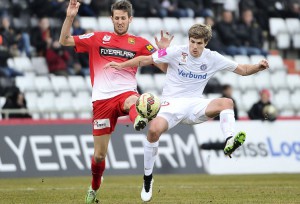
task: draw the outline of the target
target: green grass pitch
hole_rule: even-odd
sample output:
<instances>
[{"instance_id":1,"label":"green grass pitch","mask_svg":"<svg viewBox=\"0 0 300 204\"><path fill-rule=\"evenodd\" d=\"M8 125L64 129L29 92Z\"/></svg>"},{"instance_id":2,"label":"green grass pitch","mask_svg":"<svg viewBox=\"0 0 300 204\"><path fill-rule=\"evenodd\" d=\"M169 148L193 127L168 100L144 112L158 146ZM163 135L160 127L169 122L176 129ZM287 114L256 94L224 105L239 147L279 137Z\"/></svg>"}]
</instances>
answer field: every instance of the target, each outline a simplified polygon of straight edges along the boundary
<instances>
[{"instance_id":1,"label":"green grass pitch","mask_svg":"<svg viewBox=\"0 0 300 204\"><path fill-rule=\"evenodd\" d=\"M159 203L163 204L168 203L177 204L220 203L224 204L229 203L253 203L257 204L262 203L268 203L272 204L276 203L300 203L300 174L283 174L261 175L247 175L213 176L200 174L202 175L155 175L154 180L153 198L150 203L153 204ZM79 204L84 203L85 194L90 181L90 177L71 177L55 178L47 177L49 178L4 179L0 179L0 204L45 204L49 203L58 204ZM103 185L99 195L100 203L104 204L143 203L140 199L140 192L142 184L142 176L105 176Z\"/></svg>"}]
</instances>

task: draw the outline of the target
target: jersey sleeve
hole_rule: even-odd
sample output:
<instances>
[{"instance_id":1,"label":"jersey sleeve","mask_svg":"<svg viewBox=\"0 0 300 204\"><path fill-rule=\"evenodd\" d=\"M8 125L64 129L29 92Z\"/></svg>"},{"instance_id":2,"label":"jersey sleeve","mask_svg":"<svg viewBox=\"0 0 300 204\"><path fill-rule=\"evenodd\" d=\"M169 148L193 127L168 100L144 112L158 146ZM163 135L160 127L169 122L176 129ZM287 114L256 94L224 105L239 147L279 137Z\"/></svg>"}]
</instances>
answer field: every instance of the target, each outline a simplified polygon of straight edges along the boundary
<instances>
[{"instance_id":1,"label":"jersey sleeve","mask_svg":"<svg viewBox=\"0 0 300 204\"><path fill-rule=\"evenodd\" d=\"M94 43L97 35L97 33L96 33L92 32L94 33L89 33L77 36L74 36L75 46L75 51L79 53L85 52L89 52L90 49Z\"/></svg>"},{"instance_id":2,"label":"jersey sleeve","mask_svg":"<svg viewBox=\"0 0 300 204\"><path fill-rule=\"evenodd\" d=\"M167 47L169 48L160 49L156 52L152 54L152 57L154 62L159 64L160 63L167 63L171 62L175 55L177 51L177 47Z\"/></svg>"},{"instance_id":3,"label":"jersey sleeve","mask_svg":"<svg viewBox=\"0 0 300 204\"><path fill-rule=\"evenodd\" d=\"M233 72L237 67L238 65L239 64L225 57L217 52L213 51L212 52L212 53L214 57L214 59L215 65L214 65L217 70L226 70L231 71Z\"/></svg>"},{"instance_id":4,"label":"jersey sleeve","mask_svg":"<svg viewBox=\"0 0 300 204\"><path fill-rule=\"evenodd\" d=\"M156 49L150 42L145 39L143 39L143 42L144 46L142 46L141 53L141 55L148 55L146 56L153 54L156 50Z\"/></svg>"}]
</instances>

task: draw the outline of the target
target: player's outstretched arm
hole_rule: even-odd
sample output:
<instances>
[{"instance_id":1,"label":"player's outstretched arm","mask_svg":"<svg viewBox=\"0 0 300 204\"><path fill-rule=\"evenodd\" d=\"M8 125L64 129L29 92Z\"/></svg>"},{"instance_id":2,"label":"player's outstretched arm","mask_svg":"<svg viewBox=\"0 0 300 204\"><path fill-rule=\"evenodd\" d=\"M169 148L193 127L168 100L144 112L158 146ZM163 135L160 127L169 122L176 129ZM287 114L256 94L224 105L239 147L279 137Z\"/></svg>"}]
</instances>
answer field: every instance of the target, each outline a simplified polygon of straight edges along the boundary
<instances>
[{"instance_id":1,"label":"player's outstretched arm","mask_svg":"<svg viewBox=\"0 0 300 204\"><path fill-rule=\"evenodd\" d=\"M239 64L237 68L236 68L234 72L240 75L245 76L251 75L260 71L262 71L268 68L269 68L269 64L267 60L264 59L260 61L259 64L253 64L255 65L249 64Z\"/></svg>"},{"instance_id":2,"label":"player's outstretched arm","mask_svg":"<svg viewBox=\"0 0 300 204\"><path fill-rule=\"evenodd\" d=\"M158 48L159 49L163 49L169 47L169 46L171 43L174 37L175 36L168 34L170 33L166 31L165 33L162 29L161 32L161 36L159 41L155 35L155 41Z\"/></svg>"},{"instance_id":3,"label":"player's outstretched arm","mask_svg":"<svg viewBox=\"0 0 300 204\"><path fill-rule=\"evenodd\" d=\"M114 68L120 70L126 67L139 67L149 65L154 63L151 55L147 56L139 56L130 60L121 63L113 62L108 63L104 66L105 70L107 68Z\"/></svg>"},{"instance_id":4,"label":"player's outstretched arm","mask_svg":"<svg viewBox=\"0 0 300 204\"><path fill-rule=\"evenodd\" d=\"M67 10L66 18L64 22L62 27L59 41L61 45L68 46L75 46L75 42L74 41L73 36L71 36L71 30L72 24L76 15L77 15L80 4L77 0L70 0Z\"/></svg>"}]
</instances>

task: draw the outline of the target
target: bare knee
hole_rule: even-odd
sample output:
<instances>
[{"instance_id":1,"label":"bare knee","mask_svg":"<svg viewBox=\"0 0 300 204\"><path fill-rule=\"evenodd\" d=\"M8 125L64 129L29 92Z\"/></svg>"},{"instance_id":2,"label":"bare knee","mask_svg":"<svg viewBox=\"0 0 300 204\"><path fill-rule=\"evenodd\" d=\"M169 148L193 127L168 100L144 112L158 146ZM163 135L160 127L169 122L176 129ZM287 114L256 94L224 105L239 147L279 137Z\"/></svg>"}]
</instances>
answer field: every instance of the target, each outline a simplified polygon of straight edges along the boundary
<instances>
[{"instance_id":1,"label":"bare knee","mask_svg":"<svg viewBox=\"0 0 300 204\"><path fill-rule=\"evenodd\" d=\"M158 141L162 133L166 131L168 127L167 124L167 122L163 119L156 118L156 119L152 121L149 127L147 138L149 142L153 143Z\"/></svg>"},{"instance_id":2,"label":"bare knee","mask_svg":"<svg viewBox=\"0 0 300 204\"><path fill-rule=\"evenodd\" d=\"M101 153L103 152L97 153L95 151L94 158L95 162L98 163L99 163L105 160L106 154L107 153Z\"/></svg>"},{"instance_id":3,"label":"bare knee","mask_svg":"<svg viewBox=\"0 0 300 204\"><path fill-rule=\"evenodd\" d=\"M234 104L232 99L230 98L222 98L221 107L220 106L220 111L227 109L233 109Z\"/></svg>"}]
</instances>

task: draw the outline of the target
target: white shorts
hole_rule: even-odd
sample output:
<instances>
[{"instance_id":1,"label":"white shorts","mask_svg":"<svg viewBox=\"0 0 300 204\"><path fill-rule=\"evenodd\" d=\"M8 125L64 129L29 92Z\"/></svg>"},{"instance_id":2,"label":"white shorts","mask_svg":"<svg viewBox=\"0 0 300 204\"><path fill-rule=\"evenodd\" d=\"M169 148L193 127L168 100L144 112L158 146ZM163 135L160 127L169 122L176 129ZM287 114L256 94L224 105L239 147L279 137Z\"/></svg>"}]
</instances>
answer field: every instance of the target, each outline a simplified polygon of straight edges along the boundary
<instances>
[{"instance_id":1,"label":"white shorts","mask_svg":"<svg viewBox=\"0 0 300 204\"><path fill-rule=\"evenodd\" d=\"M195 98L169 98L167 99L162 99L162 103L161 108L158 114L158 116L162 117L167 120L168 124L168 129L170 129L177 125L178 123L189 124L194 125L192 124L197 124L202 123L211 118L209 118L205 115L205 111L208 105L213 99Z\"/></svg>"}]
</instances>

